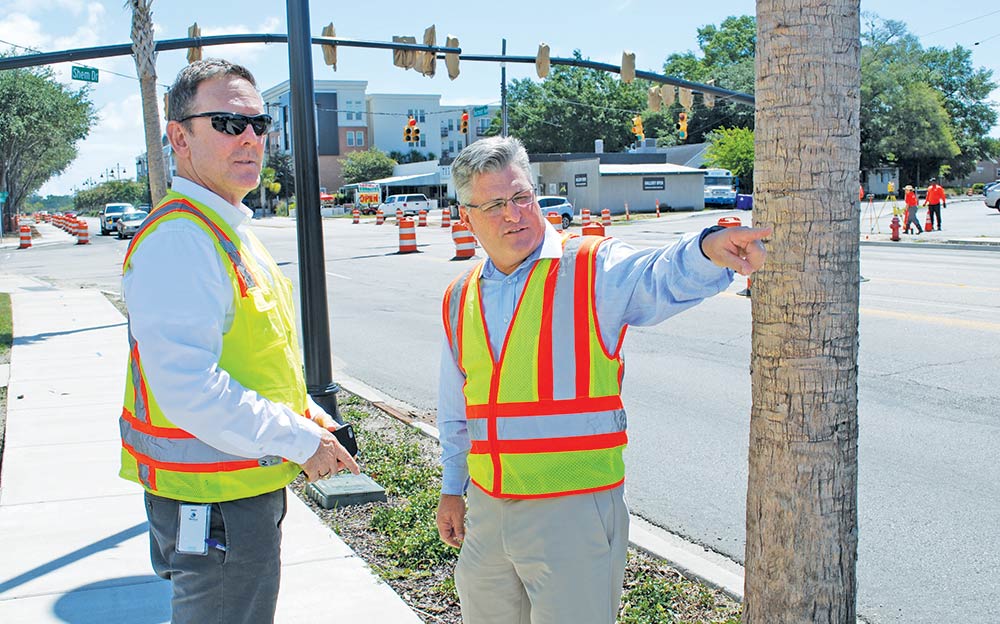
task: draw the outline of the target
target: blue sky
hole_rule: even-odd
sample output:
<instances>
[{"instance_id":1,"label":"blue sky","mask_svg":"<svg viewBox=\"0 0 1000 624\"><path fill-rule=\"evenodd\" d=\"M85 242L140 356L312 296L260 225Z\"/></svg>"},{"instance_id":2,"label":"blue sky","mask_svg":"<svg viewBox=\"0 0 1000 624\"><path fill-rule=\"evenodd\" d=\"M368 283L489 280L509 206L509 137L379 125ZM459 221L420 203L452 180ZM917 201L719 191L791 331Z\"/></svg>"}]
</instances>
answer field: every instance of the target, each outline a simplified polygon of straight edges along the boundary
<instances>
[{"instance_id":1,"label":"blue sky","mask_svg":"<svg viewBox=\"0 0 1000 624\"><path fill-rule=\"evenodd\" d=\"M718 24L729 15L754 14L755 2L744 0L717 0L707 4L638 0L551 2L511 0L502 3L429 1L408 3L373 0L338 2L311 0L311 31L316 34L332 20L339 36L365 40L390 40L393 35L421 36L425 27L435 23L440 44L449 33L458 37L465 53L498 54L504 37L509 55L534 55L540 42L548 43L553 56L570 56L575 48L593 60L618 64L624 48L635 52L637 68L661 71L664 59L673 52L697 51L696 28L708 23ZM123 57L90 62L100 70L100 80L90 94L99 111L99 123L80 147L80 156L65 172L45 185L41 193L63 194L117 165L133 177L136 156L144 150L138 88L132 59ZM0 0L0 49L10 49L9 43L47 51L129 42L130 16L122 0ZM320 50L314 50L314 72L317 79L367 80L369 93L440 93L444 104L499 103L500 66L489 63L462 63L461 75L452 82L439 62L437 75L430 79L392 66L390 51L340 48L336 73L322 63ZM925 47L962 45L972 50L974 66L993 69L995 81L1000 82L1000 12L988 3L957 1L946 5L888 0L862 0L861 10L904 21ZM286 32L286 6L282 0L244 0L240 3L181 0L157 0L153 5L156 39L183 38L191 22L198 21L203 35ZM264 89L288 78L286 45L245 44L207 49L212 53L248 65ZM166 86L186 62L183 50L159 53L157 82ZM535 76L531 65L508 65L508 80ZM53 66L59 79L77 87L85 83L70 80L70 63ZM991 97L1000 105L999 89Z\"/></svg>"}]
</instances>

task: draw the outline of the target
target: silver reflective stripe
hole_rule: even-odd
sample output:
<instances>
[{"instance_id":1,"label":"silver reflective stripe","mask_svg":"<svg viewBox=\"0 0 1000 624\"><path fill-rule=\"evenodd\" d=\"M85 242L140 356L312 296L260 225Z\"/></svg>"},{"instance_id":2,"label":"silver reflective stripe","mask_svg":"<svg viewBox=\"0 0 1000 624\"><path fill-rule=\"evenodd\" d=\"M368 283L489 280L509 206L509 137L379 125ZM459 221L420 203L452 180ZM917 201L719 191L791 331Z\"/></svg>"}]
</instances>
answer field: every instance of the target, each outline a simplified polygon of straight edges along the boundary
<instances>
[{"instance_id":1,"label":"silver reflective stripe","mask_svg":"<svg viewBox=\"0 0 1000 624\"><path fill-rule=\"evenodd\" d=\"M497 417L497 434L499 440L525 440L570 437L616 433L626 430L626 415L623 409L618 410L541 416ZM487 419L468 419L467 428L471 440L484 441L488 439L487 428Z\"/></svg>"},{"instance_id":2,"label":"silver reflective stripe","mask_svg":"<svg viewBox=\"0 0 1000 624\"><path fill-rule=\"evenodd\" d=\"M138 471L138 477L140 481L146 488L154 489L150 481L150 470L149 466L141 462L137 463Z\"/></svg>"},{"instance_id":3,"label":"silver reflective stripe","mask_svg":"<svg viewBox=\"0 0 1000 624\"><path fill-rule=\"evenodd\" d=\"M132 354L137 353L136 342L132 334L129 321L128 330L128 336L130 349L129 366L132 382L134 397L133 404L133 413L136 419L145 423L149 423L148 409L141 391L143 381L138 361L134 358Z\"/></svg>"},{"instance_id":4,"label":"silver reflective stripe","mask_svg":"<svg viewBox=\"0 0 1000 624\"><path fill-rule=\"evenodd\" d=\"M576 258L582 238L574 237L565 242L553 298L552 329L553 399L560 400L576 398L575 331L588 332L588 327L576 327L574 313L575 308L574 299Z\"/></svg>"},{"instance_id":5,"label":"silver reflective stripe","mask_svg":"<svg viewBox=\"0 0 1000 624\"><path fill-rule=\"evenodd\" d=\"M451 291L448 312L450 323L450 343L451 349L455 362L459 362L459 350L460 338L458 332L458 325L459 315L462 299L462 293L475 268L475 267L466 272L463 276L458 279ZM471 284L470 288L476 287L476 284Z\"/></svg>"},{"instance_id":6,"label":"silver reflective stripe","mask_svg":"<svg viewBox=\"0 0 1000 624\"><path fill-rule=\"evenodd\" d=\"M148 457L157 462L166 462L184 464L196 464L230 462L246 462L249 458L227 454L216 449L195 438L178 439L174 438L162 438L137 431L128 421L123 418L120 421L121 436L124 443L132 448L137 452Z\"/></svg>"}]
</instances>

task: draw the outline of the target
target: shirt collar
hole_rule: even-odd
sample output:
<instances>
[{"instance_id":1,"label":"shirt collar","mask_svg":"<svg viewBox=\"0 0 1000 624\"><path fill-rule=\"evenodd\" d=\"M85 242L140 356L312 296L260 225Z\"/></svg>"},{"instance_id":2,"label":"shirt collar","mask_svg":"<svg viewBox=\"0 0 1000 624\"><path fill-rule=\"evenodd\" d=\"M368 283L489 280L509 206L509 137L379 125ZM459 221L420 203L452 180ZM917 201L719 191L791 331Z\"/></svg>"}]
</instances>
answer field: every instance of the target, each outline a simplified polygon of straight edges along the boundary
<instances>
[{"instance_id":1,"label":"shirt collar","mask_svg":"<svg viewBox=\"0 0 1000 624\"><path fill-rule=\"evenodd\" d=\"M514 274L533 265L537 260L560 258L562 254L562 237L555 229L552 224L546 220L543 242L510 274ZM481 273L481 277L489 279L503 277L502 273L496 268L491 259L487 258L486 262Z\"/></svg>"},{"instance_id":2,"label":"shirt collar","mask_svg":"<svg viewBox=\"0 0 1000 624\"><path fill-rule=\"evenodd\" d=\"M253 215L252 211L242 204L236 205L231 204L210 190L188 179L175 175L172 180L171 189L176 192L189 197L194 200L207 206L214 211L231 227L235 229L249 222Z\"/></svg>"}]
</instances>

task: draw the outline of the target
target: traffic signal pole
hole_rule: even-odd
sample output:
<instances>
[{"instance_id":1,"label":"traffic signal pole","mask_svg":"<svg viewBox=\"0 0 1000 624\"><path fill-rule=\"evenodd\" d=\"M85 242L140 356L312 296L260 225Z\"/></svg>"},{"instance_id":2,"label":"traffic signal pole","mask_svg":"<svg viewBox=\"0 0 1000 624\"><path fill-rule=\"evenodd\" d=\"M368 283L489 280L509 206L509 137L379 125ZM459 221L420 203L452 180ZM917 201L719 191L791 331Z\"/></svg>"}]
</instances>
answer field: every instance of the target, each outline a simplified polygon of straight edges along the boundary
<instances>
[{"instance_id":1,"label":"traffic signal pole","mask_svg":"<svg viewBox=\"0 0 1000 624\"><path fill-rule=\"evenodd\" d=\"M332 361L322 222L320 212L318 162L314 97L314 86L308 0L287 0L288 48L290 84L296 191L296 211L299 281L306 387L313 400L336 420L341 423L335 394L339 389L332 379Z\"/></svg>"}]
</instances>

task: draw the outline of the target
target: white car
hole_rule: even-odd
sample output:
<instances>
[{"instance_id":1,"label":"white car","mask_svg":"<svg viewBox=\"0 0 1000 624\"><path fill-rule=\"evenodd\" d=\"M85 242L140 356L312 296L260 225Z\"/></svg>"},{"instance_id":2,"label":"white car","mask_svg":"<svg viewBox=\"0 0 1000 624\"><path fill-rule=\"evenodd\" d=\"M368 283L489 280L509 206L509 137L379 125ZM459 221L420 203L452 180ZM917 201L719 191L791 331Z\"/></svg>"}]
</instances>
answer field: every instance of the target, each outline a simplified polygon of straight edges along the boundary
<instances>
[{"instance_id":1,"label":"white car","mask_svg":"<svg viewBox=\"0 0 1000 624\"><path fill-rule=\"evenodd\" d=\"M1000 212L1000 184L996 184L985 191L985 202L988 206L996 209Z\"/></svg>"},{"instance_id":2,"label":"white car","mask_svg":"<svg viewBox=\"0 0 1000 624\"><path fill-rule=\"evenodd\" d=\"M564 230L570 227L574 213L574 207L565 197L557 196L538 196L536 199L541 209L542 215L545 216L550 212L556 212L562 217L562 226Z\"/></svg>"},{"instance_id":3,"label":"white car","mask_svg":"<svg viewBox=\"0 0 1000 624\"><path fill-rule=\"evenodd\" d=\"M131 203L109 203L105 205L100 218L100 232L102 236L108 235L116 229L116 223L124 213L136 210Z\"/></svg>"},{"instance_id":4,"label":"white car","mask_svg":"<svg viewBox=\"0 0 1000 624\"><path fill-rule=\"evenodd\" d=\"M115 225L118 239L128 238L134 236L141 226L148 215L145 211L136 211L125 212L118 220Z\"/></svg>"}]
</instances>

